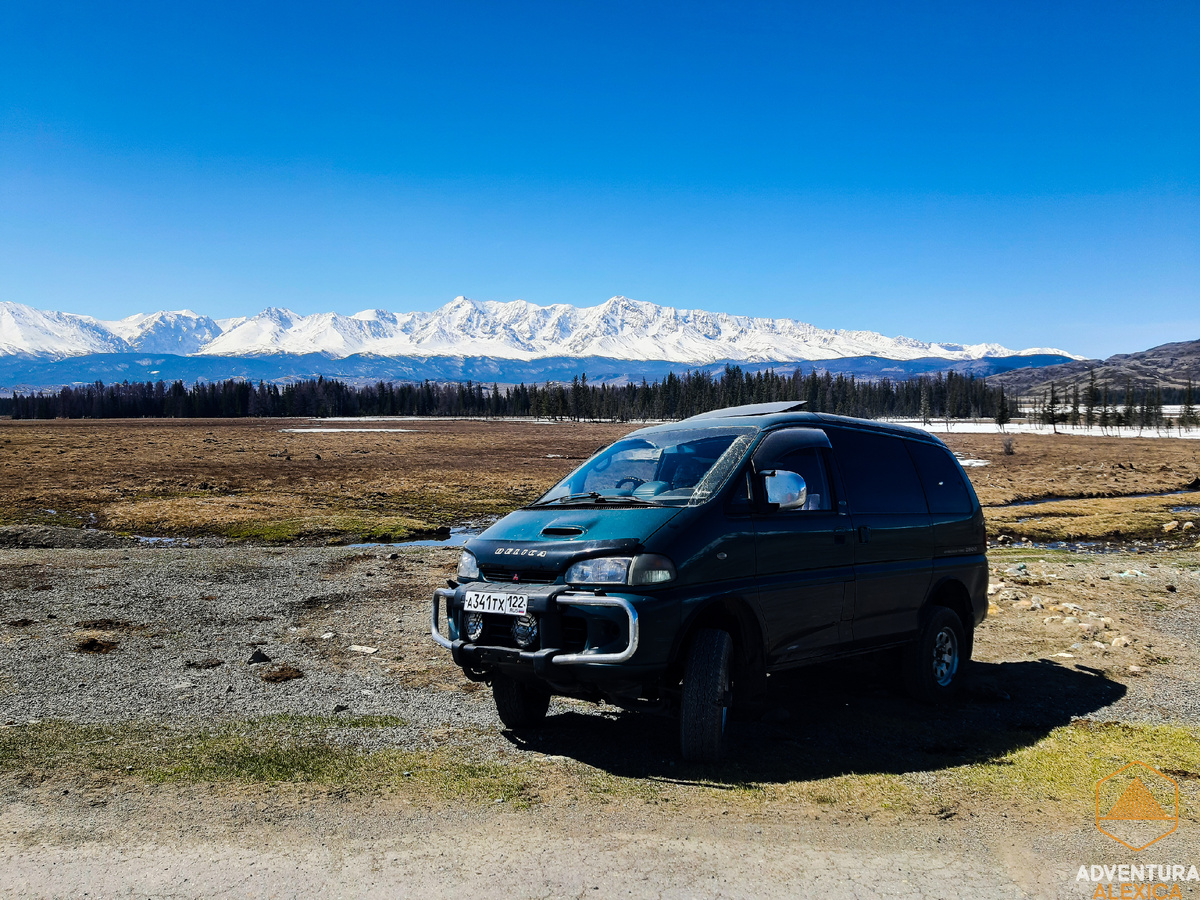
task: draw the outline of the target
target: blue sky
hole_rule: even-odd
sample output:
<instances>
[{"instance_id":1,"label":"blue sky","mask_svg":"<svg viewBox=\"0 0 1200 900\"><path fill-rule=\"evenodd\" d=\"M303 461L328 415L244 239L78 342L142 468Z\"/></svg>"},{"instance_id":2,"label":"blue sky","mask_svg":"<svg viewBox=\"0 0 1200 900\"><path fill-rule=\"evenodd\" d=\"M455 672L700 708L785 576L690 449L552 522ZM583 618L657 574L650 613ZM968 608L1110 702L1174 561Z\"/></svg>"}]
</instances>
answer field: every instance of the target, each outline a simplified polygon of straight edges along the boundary
<instances>
[{"instance_id":1,"label":"blue sky","mask_svg":"<svg viewBox=\"0 0 1200 900\"><path fill-rule=\"evenodd\" d=\"M802 319L823 327L860 328L933 340L998 341L1014 347L1050 345L1097 357L1200 336L1200 5L1189 3L627 3L63 4L41 0L0 6L0 299L110 318L153 309L188 307L220 317L280 305L302 312L431 309L455 297L594 305L617 293L666 305Z\"/></svg>"}]
</instances>

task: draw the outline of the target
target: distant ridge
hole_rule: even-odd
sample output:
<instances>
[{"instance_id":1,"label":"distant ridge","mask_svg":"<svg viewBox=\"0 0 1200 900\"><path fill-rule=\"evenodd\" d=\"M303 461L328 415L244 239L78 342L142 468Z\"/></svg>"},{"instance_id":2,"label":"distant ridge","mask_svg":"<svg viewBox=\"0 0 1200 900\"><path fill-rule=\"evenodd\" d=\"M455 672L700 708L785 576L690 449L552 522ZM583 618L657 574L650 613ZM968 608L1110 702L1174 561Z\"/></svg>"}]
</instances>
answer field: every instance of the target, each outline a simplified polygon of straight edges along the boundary
<instances>
[{"instance_id":1,"label":"distant ridge","mask_svg":"<svg viewBox=\"0 0 1200 900\"><path fill-rule=\"evenodd\" d=\"M990 381L1004 386L1009 393L1028 395L1046 393L1053 382L1060 391L1072 385L1086 386L1094 372L1099 388L1110 387L1122 393L1128 381L1139 387L1149 385L1170 389L1184 388L1190 376L1195 388L1200 388L1200 339L1163 344L1140 352L1115 355L1104 360L1090 359L1077 359L1034 369L1025 369L992 375Z\"/></svg>"},{"instance_id":2,"label":"distant ridge","mask_svg":"<svg viewBox=\"0 0 1200 900\"><path fill-rule=\"evenodd\" d=\"M595 307L579 308L562 304L541 307L524 301L482 302L459 297L435 311L398 314L374 309L347 316L334 313L303 315L273 306L251 317L217 320L188 310L135 315L113 322L0 301L0 354L58 358L98 353L142 352L235 357L320 354L334 360L360 355L390 358L477 357L527 361L555 357L586 357L705 365L725 360L748 363L825 360L860 357L902 360L933 358L957 361L1035 355L1077 358L1061 350L1042 348L1014 351L995 343L965 344L883 336L875 332L820 329L798 320L764 318L677 309L617 296Z\"/></svg>"},{"instance_id":3,"label":"distant ridge","mask_svg":"<svg viewBox=\"0 0 1200 900\"><path fill-rule=\"evenodd\" d=\"M795 320L758 318L669 308L617 296L592 308L472 301L461 297L432 312L398 314L376 309L349 316L327 313L306 316L272 307L254 316L216 319L188 310L139 314L111 322L0 301L0 391L35 390L94 381L215 381L233 378L280 383L325 375L358 384L374 381L479 381L503 383L565 381L584 373L594 382L619 383L696 369L718 372L728 363L752 370L817 370L872 379L899 378L950 371L983 377L1021 367L1054 365L1076 359L1063 351L1035 349L1014 351L994 343L968 345L887 337L873 332L825 330Z\"/></svg>"}]
</instances>

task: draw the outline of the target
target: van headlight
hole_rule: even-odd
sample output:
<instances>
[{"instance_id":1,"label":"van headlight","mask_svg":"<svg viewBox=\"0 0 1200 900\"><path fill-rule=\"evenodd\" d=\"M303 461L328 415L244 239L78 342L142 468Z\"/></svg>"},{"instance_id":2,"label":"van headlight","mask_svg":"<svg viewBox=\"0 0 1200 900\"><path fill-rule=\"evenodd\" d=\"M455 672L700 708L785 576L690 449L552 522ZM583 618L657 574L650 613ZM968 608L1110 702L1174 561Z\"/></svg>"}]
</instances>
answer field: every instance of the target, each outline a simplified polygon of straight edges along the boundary
<instances>
[{"instance_id":1,"label":"van headlight","mask_svg":"<svg viewBox=\"0 0 1200 900\"><path fill-rule=\"evenodd\" d=\"M643 554L633 557L603 557L584 560L572 565L566 572L565 581L570 584L590 585L623 584L642 586L661 584L673 580L676 576L675 566L666 557L655 554Z\"/></svg>"},{"instance_id":2,"label":"van headlight","mask_svg":"<svg viewBox=\"0 0 1200 900\"><path fill-rule=\"evenodd\" d=\"M459 581L467 581L478 580L480 577L480 570L475 556L467 550L463 550L458 561L457 572L457 577Z\"/></svg>"}]
</instances>

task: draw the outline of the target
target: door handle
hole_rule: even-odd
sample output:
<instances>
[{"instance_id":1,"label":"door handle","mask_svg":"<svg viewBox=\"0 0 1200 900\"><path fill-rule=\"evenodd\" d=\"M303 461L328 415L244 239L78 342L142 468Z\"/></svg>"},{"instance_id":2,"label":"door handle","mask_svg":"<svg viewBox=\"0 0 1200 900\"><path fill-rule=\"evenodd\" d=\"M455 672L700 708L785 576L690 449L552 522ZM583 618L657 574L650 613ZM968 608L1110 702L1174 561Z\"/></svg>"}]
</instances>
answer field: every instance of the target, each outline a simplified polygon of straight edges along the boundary
<instances>
[{"instance_id":1,"label":"door handle","mask_svg":"<svg viewBox=\"0 0 1200 900\"><path fill-rule=\"evenodd\" d=\"M864 544L869 542L871 533L870 526L858 526L858 533L859 541Z\"/></svg>"},{"instance_id":2,"label":"door handle","mask_svg":"<svg viewBox=\"0 0 1200 900\"><path fill-rule=\"evenodd\" d=\"M846 540L847 529L843 527L834 528L834 540L835 544L845 544Z\"/></svg>"}]
</instances>

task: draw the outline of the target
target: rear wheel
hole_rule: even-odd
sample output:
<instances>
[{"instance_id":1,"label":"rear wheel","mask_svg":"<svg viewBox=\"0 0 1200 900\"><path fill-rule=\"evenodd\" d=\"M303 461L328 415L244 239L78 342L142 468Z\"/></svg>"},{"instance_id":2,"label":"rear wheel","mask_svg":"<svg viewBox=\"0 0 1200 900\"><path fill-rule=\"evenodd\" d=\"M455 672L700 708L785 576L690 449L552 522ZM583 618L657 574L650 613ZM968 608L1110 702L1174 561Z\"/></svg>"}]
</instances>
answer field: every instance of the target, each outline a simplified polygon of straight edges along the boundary
<instances>
[{"instance_id":1,"label":"rear wheel","mask_svg":"<svg viewBox=\"0 0 1200 900\"><path fill-rule=\"evenodd\" d=\"M551 695L550 691L540 686L517 680L502 674L496 674L492 680L492 693L500 719L508 728L525 728L539 724L546 716Z\"/></svg>"},{"instance_id":2,"label":"rear wheel","mask_svg":"<svg viewBox=\"0 0 1200 900\"><path fill-rule=\"evenodd\" d=\"M906 691L916 700L928 703L947 702L957 693L961 684L967 646L963 625L957 614L945 607L935 607L931 611L916 641L905 648L902 666Z\"/></svg>"},{"instance_id":3,"label":"rear wheel","mask_svg":"<svg viewBox=\"0 0 1200 900\"><path fill-rule=\"evenodd\" d=\"M705 629L698 633L690 648L684 672L680 726L681 749L684 760L711 763L719 760L724 750L726 725L731 699L731 662L733 643L728 631Z\"/></svg>"}]
</instances>

